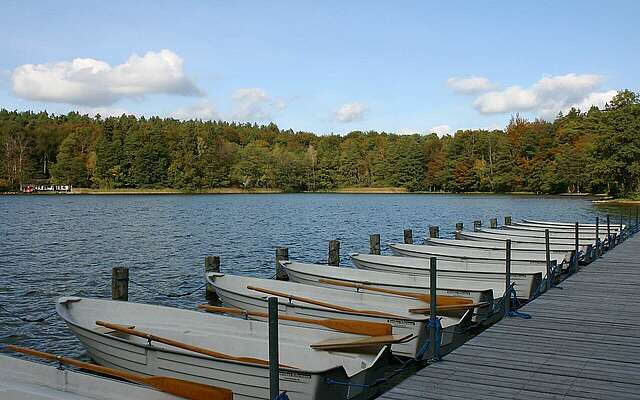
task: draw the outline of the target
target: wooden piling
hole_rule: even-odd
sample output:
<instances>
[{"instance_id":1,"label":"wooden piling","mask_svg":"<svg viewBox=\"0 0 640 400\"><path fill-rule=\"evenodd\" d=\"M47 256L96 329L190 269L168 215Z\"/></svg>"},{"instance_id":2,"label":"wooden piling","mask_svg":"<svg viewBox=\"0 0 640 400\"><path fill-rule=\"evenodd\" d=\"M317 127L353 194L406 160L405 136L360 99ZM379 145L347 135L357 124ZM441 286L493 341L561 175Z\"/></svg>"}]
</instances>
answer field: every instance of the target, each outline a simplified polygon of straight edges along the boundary
<instances>
[{"instance_id":1,"label":"wooden piling","mask_svg":"<svg viewBox=\"0 0 640 400\"><path fill-rule=\"evenodd\" d=\"M504 225L511 225L512 223L512 217L510 216L505 216L504 219Z\"/></svg>"},{"instance_id":2,"label":"wooden piling","mask_svg":"<svg viewBox=\"0 0 640 400\"><path fill-rule=\"evenodd\" d=\"M462 232L458 230L456 230L455 235L455 239L458 240L462 240Z\"/></svg>"},{"instance_id":3,"label":"wooden piling","mask_svg":"<svg viewBox=\"0 0 640 400\"><path fill-rule=\"evenodd\" d=\"M269 370L270 398L274 399L278 398L280 394L279 383L279 348L278 325L278 297L269 297L268 302L268 335L269 357Z\"/></svg>"},{"instance_id":4,"label":"wooden piling","mask_svg":"<svg viewBox=\"0 0 640 400\"><path fill-rule=\"evenodd\" d=\"M403 235L404 237L404 244L413 244L413 240L412 229L404 229Z\"/></svg>"},{"instance_id":5,"label":"wooden piling","mask_svg":"<svg viewBox=\"0 0 640 400\"><path fill-rule=\"evenodd\" d=\"M205 275L210 272L220 272L220 256L206 256L204 266ZM206 282L206 288L205 295L206 299L210 301L212 300L216 301L219 300L216 292L214 288L210 283Z\"/></svg>"},{"instance_id":6,"label":"wooden piling","mask_svg":"<svg viewBox=\"0 0 640 400\"><path fill-rule=\"evenodd\" d=\"M482 224L481 220L475 220L474 222L473 220L474 230L474 231L478 231L482 226Z\"/></svg>"},{"instance_id":7,"label":"wooden piling","mask_svg":"<svg viewBox=\"0 0 640 400\"><path fill-rule=\"evenodd\" d=\"M339 266L340 262L340 241L338 240L331 240L330 242L329 240L328 261L328 265L333 266Z\"/></svg>"},{"instance_id":8,"label":"wooden piling","mask_svg":"<svg viewBox=\"0 0 640 400\"><path fill-rule=\"evenodd\" d=\"M125 267L113 267L112 270L112 286L111 284L112 299L122 301L128 301L129 274L129 268Z\"/></svg>"},{"instance_id":9,"label":"wooden piling","mask_svg":"<svg viewBox=\"0 0 640 400\"><path fill-rule=\"evenodd\" d=\"M437 226L429 226L429 237L432 238L439 238L439 227Z\"/></svg>"},{"instance_id":10,"label":"wooden piling","mask_svg":"<svg viewBox=\"0 0 640 400\"><path fill-rule=\"evenodd\" d=\"M506 242L505 267L505 293L510 290L511 282L511 248L512 246L511 239L507 239ZM505 296L504 303L504 313L505 317L509 316L511 304L511 295L509 294Z\"/></svg>"},{"instance_id":11,"label":"wooden piling","mask_svg":"<svg viewBox=\"0 0 640 400\"><path fill-rule=\"evenodd\" d=\"M370 254L376 255L380 255L381 253L381 247L380 243L381 237L380 239L380 234L371 234L369 240L370 238Z\"/></svg>"},{"instance_id":12,"label":"wooden piling","mask_svg":"<svg viewBox=\"0 0 640 400\"><path fill-rule=\"evenodd\" d=\"M547 282L546 289L549 290L552 286L552 273L551 269L550 250L550 234L549 229L545 229L545 246L546 264L547 278Z\"/></svg>"},{"instance_id":13,"label":"wooden piling","mask_svg":"<svg viewBox=\"0 0 640 400\"><path fill-rule=\"evenodd\" d=\"M457 224L456 222L456 231L462 231L464 227L463 223L462 222L458 222Z\"/></svg>"},{"instance_id":14,"label":"wooden piling","mask_svg":"<svg viewBox=\"0 0 640 400\"><path fill-rule=\"evenodd\" d=\"M576 221L575 226L575 241L574 258L572 268L573 268L572 272L576 272L577 270L578 264L579 244L579 222Z\"/></svg>"},{"instance_id":15,"label":"wooden piling","mask_svg":"<svg viewBox=\"0 0 640 400\"><path fill-rule=\"evenodd\" d=\"M497 218L491 218L490 221L490 228L495 229L498 227L497 220Z\"/></svg>"},{"instance_id":16,"label":"wooden piling","mask_svg":"<svg viewBox=\"0 0 640 400\"><path fill-rule=\"evenodd\" d=\"M602 242L600 239L599 233L600 227L599 218L600 217L596 216L596 246L595 253L596 257L600 256L602 252Z\"/></svg>"},{"instance_id":17,"label":"wooden piling","mask_svg":"<svg viewBox=\"0 0 640 400\"><path fill-rule=\"evenodd\" d=\"M285 269L281 264L281 261L289 260L289 249L286 247L276 247L275 254L275 264L276 272L275 276L276 280L286 281L290 280Z\"/></svg>"},{"instance_id":18,"label":"wooden piling","mask_svg":"<svg viewBox=\"0 0 640 400\"><path fill-rule=\"evenodd\" d=\"M607 244L608 248L609 248L613 247L611 241L610 221L610 216L608 213L606 218L607 222Z\"/></svg>"}]
</instances>

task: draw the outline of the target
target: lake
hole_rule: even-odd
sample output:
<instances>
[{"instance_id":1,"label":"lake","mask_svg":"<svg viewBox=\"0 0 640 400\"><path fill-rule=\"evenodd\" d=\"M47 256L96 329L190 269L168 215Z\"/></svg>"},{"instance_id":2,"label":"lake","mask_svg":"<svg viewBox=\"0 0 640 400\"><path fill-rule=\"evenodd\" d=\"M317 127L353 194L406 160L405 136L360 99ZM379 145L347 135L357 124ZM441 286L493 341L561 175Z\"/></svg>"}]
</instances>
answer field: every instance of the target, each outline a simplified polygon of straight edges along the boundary
<instances>
[{"instance_id":1,"label":"lake","mask_svg":"<svg viewBox=\"0 0 640 400\"><path fill-rule=\"evenodd\" d=\"M130 301L154 303L193 309L204 300L204 288L187 297L168 298L162 293L188 293L202 285L204 256L221 255L222 271L268 277L274 274L274 250L276 246L288 246L291 259L313 262L326 262L328 239L340 239L342 262L347 265L349 252L368 252L369 234L380 232L383 243L402 241L404 228L413 228L416 244L427 234L429 225L440 226L441 237L452 237L456 222L462 221L468 229L477 218L487 225L490 218L497 217L501 224L505 215L511 215L514 221L525 218L565 221L595 222L595 216L611 212L617 222L618 208L596 206L586 197L482 195L385 194L237 194L233 195L102 195L0 196L0 304L20 316L31 317L51 314L55 298L64 295L110 297L111 267L127 265L130 269ZM23 323L0 309L0 344L17 344L82 358L82 349L56 315L43 323Z\"/></svg>"}]
</instances>

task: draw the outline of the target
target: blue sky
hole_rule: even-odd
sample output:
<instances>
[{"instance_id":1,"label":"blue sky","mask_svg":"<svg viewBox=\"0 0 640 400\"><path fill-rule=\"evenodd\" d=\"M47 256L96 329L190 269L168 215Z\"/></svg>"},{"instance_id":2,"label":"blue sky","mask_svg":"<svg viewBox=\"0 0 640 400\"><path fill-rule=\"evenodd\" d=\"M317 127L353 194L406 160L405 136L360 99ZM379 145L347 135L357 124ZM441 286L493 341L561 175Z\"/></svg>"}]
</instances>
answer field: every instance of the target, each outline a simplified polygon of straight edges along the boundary
<instances>
[{"instance_id":1,"label":"blue sky","mask_svg":"<svg viewBox=\"0 0 640 400\"><path fill-rule=\"evenodd\" d=\"M350 1L248 1L244 2L188 1L174 2L4 1L0 22L0 108L46 110L57 113L78 110L85 113L154 115L278 123L280 128L342 134L354 130L383 130L391 132L445 132L463 128L502 128L516 111L525 116L550 118L572 106L602 105L619 88L639 89L640 40L636 28L640 1L549 1L523 2L503 1Z\"/></svg>"}]
</instances>

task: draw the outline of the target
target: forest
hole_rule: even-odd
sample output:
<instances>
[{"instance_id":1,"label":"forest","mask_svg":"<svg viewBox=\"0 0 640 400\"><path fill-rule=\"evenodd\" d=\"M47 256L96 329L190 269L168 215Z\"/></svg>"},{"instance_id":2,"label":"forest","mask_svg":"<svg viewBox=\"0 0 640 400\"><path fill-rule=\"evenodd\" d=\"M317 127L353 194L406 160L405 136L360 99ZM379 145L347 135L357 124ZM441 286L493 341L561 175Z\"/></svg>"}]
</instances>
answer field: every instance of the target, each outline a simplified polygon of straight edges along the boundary
<instances>
[{"instance_id":1,"label":"forest","mask_svg":"<svg viewBox=\"0 0 640 400\"><path fill-rule=\"evenodd\" d=\"M615 196L640 197L640 95L623 89L602 109L595 107L585 111L573 109L551 122L540 120L530 121L515 115L504 130L459 130L453 135L402 135L372 131L354 131L344 135L325 135L281 129L273 123L266 125L232 123L221 121L183 121L160 117L147 118L128 115L107 118L86 116L73 112L66 115L0 110L0 191L18 191L24 185L37 182L109 189L122 188L173 188L189 192L214 188L277 189L285 191L328 191L348 187L401 187L410 191L447 192L607 193Z\"/></svg>"}]
</instances>

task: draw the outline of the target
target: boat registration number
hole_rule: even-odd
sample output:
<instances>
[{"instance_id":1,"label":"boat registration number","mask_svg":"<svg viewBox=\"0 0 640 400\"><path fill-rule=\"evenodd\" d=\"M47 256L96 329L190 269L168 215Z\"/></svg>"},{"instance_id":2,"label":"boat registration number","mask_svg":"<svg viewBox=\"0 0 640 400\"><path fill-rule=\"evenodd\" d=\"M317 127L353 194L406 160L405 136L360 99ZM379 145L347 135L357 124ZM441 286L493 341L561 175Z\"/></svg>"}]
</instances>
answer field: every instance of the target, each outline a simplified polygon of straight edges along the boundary
<instances>
[{"instance_id":1,"label":"boat registration number","mask_svg":"<svg viewBox=\"0 0 640 400\"><path fill-rule=\"evenodd\" d=\"M279 376L281 381L295 382L299 382L311 380L311 374L301 373L289 371L280 371Z\"/></svg>"}]
</instances>

